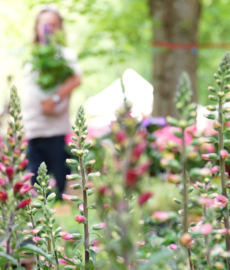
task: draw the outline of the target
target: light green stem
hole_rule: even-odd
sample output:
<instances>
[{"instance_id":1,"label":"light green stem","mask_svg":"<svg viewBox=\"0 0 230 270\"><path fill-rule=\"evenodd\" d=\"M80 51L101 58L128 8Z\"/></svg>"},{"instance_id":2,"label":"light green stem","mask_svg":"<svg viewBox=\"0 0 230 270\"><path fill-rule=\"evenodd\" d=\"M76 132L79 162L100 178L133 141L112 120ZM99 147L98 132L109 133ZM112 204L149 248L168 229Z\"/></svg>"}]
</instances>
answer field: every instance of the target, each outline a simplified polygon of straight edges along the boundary
<instances>
[{"instance_id":1,"label":"light green stem","mask_svg":"<svg viewBox=\"0 0 230 270\"><path fill-rule=\"evenodd\" d=\"M219 132L219 153L220 151L220 150L224 149L223 140L223 112L222 99L223 98L219 97L219 114L218 116L220 125L221 125ZM221 177L222 195L226 197L227 198L226 182L225 175L225 160L220 157L222 156L219 156L220 161ZM229 210L227 206L226 216L224 218L225 227L229 232ZM226 247L227 251L230 251L230 236L228 233L225 235L226 243ZM230 262L227 258L228 270L230 270Z\"/></svg>"},{"instance_id":2,"label":"light green stem","mask_svg":"<svg viewBox=\"0 0 230 270\"><path fill-rule=\"evenodd\" d=\"M86 176L84 168L84 160L83 156L80 156L79 158L81 175L82 179L83 198L84 210L84 216L86 219L85 223L84 224L84 240L85 258L85 266L86 264L85 270L88 270L89 260L89 252L87 251L89 248L89 237L88 218L88 204L87 191L85 186L86 184ZM82 148L80 136L79 137L79 149L82 150Z\"/></svg>"},{"instance_id":3,"label":"light green stem","mask_svg":"<svg viewBox=\"0 0 230 270\"><path fill-rule=\"evenodd\" d=\"M188 194L187 186L186 167L186 156L185 149L186 151L185 140L185 130L186 129L182 128L182 149L181 162L182 168L183 186L183 229L184 233L188 233ZM190 268L192 270L193 268L193 266L191 260L191 252L189 248L187 249L188 253L188 256Z\"/></svg>"}]
</instances>

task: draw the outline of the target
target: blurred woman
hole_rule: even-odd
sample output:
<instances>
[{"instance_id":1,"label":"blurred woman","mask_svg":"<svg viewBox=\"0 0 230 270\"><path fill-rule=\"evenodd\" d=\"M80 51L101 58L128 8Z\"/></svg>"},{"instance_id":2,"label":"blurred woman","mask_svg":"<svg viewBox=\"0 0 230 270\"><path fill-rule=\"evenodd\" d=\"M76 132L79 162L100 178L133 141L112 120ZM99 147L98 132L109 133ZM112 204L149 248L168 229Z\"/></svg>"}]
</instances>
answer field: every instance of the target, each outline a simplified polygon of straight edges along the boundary
<instances>
[{"instance_id":1,"label":"blurred woman","mask_svg":"<svg viewBox=\"0 0 230 270\"><path fill-rule=\"evenodd\" d=\"M69 174L69 170L65 163L67 156L64 148L65 142L65 135L70 132L69 113L69 104L71 92L81 84L81 74L75 52L72 49L61 46L61 52L63 57L75 73L69 77L62 83L56 86L55 91L49 92L44 92L36 82L38 74L32 70L32 66L28 63L25 68L25 84L22 103L24 114L24 118L25 135L28 140L28 148L29 170L36 174L32 179L33 185L36 180L38 168L42 162L46 163L49 173L53 173L57 181L58 193L60 199L65 188L66 174ZM50 9L44 9L37 16L35 23L34 44L44 44L45 33L45 29L49 29L49 31L53 36L58 31L63 30L63 20L58 11Z\"/></svg>"}]
</instances>

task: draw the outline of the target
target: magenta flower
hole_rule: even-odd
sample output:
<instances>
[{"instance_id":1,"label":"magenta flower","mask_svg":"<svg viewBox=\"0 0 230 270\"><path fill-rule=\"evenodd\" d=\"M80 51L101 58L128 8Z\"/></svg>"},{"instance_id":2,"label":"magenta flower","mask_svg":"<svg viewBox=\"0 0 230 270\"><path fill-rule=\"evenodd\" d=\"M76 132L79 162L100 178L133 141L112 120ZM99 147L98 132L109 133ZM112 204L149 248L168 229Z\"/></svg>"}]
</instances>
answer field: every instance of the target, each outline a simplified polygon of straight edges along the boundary
<instances>
[{"instance_id":1,"label":"magenta flower","mask_svg":"<svg viewBox=\"0 0 230 270\"><path fill-rule=\"evenodd\" d=\"M141 194L138 200L139 204L139 205L143 205L144 203L148 201L148 199L152 197L154 195L150 192L146 192L142 194Z\"/></svg>"},{"instance_id":2,"label":"magenta flower","mask_svg":"<svg viewBox=\"0 0 230 270\"><path fill-rule=\"evenodd\" d=\"M223 159L227 159L229 155L229 154L227 150L221 150L220 153L221 158Z\"/></svg>"},{"instance_id":3,"label":"magenta flower","mask_svg":"<svg viewBox=\"0 0 230 270\"><path fill-rule=\"evenodd\" d=\"M32 201L29 197L29 199L26 199L24 200L18 204L18 208L23 208L28 205L32 203Z\"/></svg>"},{"instance_id":4,"label":"magenta flower","mask_svg":"<svg viewBox=\"0 0 230 270\"><path fill-rule=\"evenodd\" d=\"M209 223L205 223L207 224L202 225L200 229L200 233L204 235L207 235L211 233L213 229L212 225Z\"/></svg>"},{"instance_id":5,"label":"magenta flower","mask_svg":"<svg viewBox=\"0 0 230 270\"><path fill-rule=\"evenodd\" d=\"M178 249L178 246L174 244L171 244L169 247L171 248L169 249L176 250Z\"/></svg>"},{"instance_id":6,"label":"magenta flower","mask_svg":"<svg viewBox=\"0 0 230 270\"><path fill-rule=\"evenodd\" d=\"M163 212L157 211L153 213L152 218L158 221L164 221L168 220L170 216L169 215L167 212Z\"/></svg>"},{"instance_id":7,"label":"magenta flower","mask_svg":"<svg viewBox=\"0 0 230 270\"><path fill-rule=\"evenodd\" d=\"M28 159L24 159L26 160L21 161L18 166L18 169L21 171L25 170L26 166L27 168L28 163Z\"/></svg>"},{"instance_id":8,"label":"magenta flower","mask_svg":"<svg viewBox=\"0 0 230 270\"><path fill-rule=\"evenodd\" d=\"M84 223L86 220L84 216L77 215L74 217L75 221L77 221L79 223Z\"/></svg>"},{"instance_id":9,"label":"magenta flower","mask_svg":"<svg viewBox=\"0 0 230 270\"><path fill-rule=\"evenodd\" d=\"M13 190L14 188L14 193L18 193L22 187L23 185L23 183L22 182L17 182L14 186Z\"/></svg>"},{"instance_id":10,"label":"magenta flower","mask_svg":"<svg viewBox=\"0 0 230 270\"><path fill-rule=\"evenodd\" d=\"M34 173L28 173L24 175L23 175L21 179L22 182L26 182L27 181L32 177L34 176Z\"/></svg>"},{"instance_id":11,"label":"magenta flower","mask_svg":"<svg viewBox=\"0 0 230 270\"><path fill-rule=\"evenodd\" d=\"M20 192L22 195L26 193L32 189L34 187L29 184L25 184L25 186L24 184L20 190Z\"/></svg>"},{"instance_id":12,"label":"magenta flower","mask_svg":"<svg viewBox=\"0 0 230 270\"><path fill-rule=\"evenodd\" d=\"M0 201L3 203L5 203L8 198L8 194L4 191L1 191L0 189Z\"/></svg>"},{"instance_id":13,"label":"magenta flower","mask_svg":"<svg viewBox=\"0 0 230 270\"><path fill-rule=\"evenodd\" d=\"M214 205L219 206L221 208L226 207L228 204L228 200L225 196L221 195L220 195L214 198Z\"/></svg>"},{"instance_id":14,"label":"magenta flower","mask_svg":"<svg viewBox=\"0 0 230 270\"><path fill-rule=\"evenodd\" d=\"M126 132L122 130L118 131L115 135L115 139L116 143L120 144L124 144L128 137L127 136Z\"/></svg>"},{"instance_id":15,"label":"magenta flower","mask_svg":"<svg viewBox=\"0 0 230 270\"><path fill-rule=\"evenodd\" d=\"M6 174L9 179L12 179L14 175L14 171L12 167L11 166L7 166L6 169Z\"/></svg>"},{"instance_id":16,"label":"magenta flower","mask_svg":"<svg viewBox=\"0 0 230 270\"><path fill-rule=\"evenodd\" d=\"M143 141L141 142L137 145L134 147L132 154L132 161L135 162L139 159L140 156L144 151L147 145L146 141Z\"/></svg>"}]
</instances>

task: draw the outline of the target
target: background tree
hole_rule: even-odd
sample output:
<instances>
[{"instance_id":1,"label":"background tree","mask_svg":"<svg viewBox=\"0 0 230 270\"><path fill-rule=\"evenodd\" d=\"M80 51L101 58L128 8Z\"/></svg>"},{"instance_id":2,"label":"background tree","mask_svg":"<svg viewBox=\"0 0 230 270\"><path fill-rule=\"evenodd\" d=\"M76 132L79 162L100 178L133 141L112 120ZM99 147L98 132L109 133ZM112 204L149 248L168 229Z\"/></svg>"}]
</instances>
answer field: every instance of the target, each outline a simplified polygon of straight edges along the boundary
<instances>
[{"instance_id":1,"label":"background tree","mask_svg":"<svg viewBox=\"0 0 230 270\"><path fill-rule=\"evenodd\" d=\"M187 71L191 79L193 94L193 100L197 102L197 85L196 81L197 59L197 53L195 50L187 49L167 49L159 49L155 51L153 59L154 67L153 75L154 93L154 107L153 114L157 116L159 115L164 116L171 115L176 116L176 112L173 99L177 86L178 79L183 71ZM150 3L154 24L153 32L154 34L154 41L178 44L186 44L197 43L198 27L201 10L201 5L199 0L192 0L188 1L180 0L151 0Z\"/></svg>"}]
</instances>

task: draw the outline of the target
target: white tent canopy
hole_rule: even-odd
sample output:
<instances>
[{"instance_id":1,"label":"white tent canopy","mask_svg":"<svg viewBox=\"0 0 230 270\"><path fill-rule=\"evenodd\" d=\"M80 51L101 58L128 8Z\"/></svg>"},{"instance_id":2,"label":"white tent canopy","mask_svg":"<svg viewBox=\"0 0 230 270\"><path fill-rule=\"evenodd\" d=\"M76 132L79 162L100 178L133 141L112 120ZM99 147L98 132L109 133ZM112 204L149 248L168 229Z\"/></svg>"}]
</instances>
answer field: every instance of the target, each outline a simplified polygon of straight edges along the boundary
<instances>
[{"instance_id":1,"label":"white tent canopy","mask_svg":"<svg viewBox=\"0 0 230 270\"><path fill-rule=\"evenodd\" d=\"M117 79L109 86L104 90L95 96L91 97L87 100L85 105L86 113L88 120L88 125L91 126L101 127L104 126L109 125L112 120L115 120L115 112L122 106L124 99L124 95L122 91L121 80ZM122 78L125 89L125 95L128 101L132 102L132 113L137 116L141 117L144 115L146 116L151 114L153 107L153 86L132 69L127 69L124 73Z\"/></svg>"}]
</instances>

